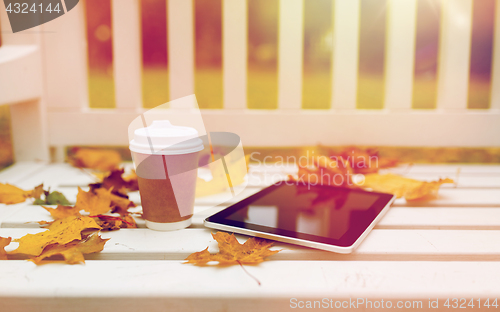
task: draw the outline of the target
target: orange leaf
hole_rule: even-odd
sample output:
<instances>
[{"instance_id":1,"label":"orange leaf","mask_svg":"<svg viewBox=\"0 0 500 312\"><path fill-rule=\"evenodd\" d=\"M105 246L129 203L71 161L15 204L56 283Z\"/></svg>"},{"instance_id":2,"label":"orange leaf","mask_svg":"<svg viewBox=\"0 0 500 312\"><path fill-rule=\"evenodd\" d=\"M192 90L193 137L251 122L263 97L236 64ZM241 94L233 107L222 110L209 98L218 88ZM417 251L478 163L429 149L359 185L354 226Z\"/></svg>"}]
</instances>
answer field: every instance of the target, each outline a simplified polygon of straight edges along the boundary
<instances>
[{"instance_id":1,"label":"orange leaf","mask_svg":"<svg viewBox=\"0 0 500 312\"><path fill-rule=\"evenodd\" d=\"M426 200L431 199L436 196L440 186L445 183L454 183L454 181L448 178L430 182L421 181L407 178L393 174L367 174L365 178L364 182L361 186L365 188L370 188L376 191L394 194L397 198L404 197L407 201L416 200Z\"/></svg>"},{"instance_id":2,"label":"orange leaf","mask_svg":"<svg viewBox=\"0 0 500 312\"><path fill-rule=\"evenodd\" d=\"M103 231L109 231L118 230L121 228L137 228L136 222L130 215L126 215L121 217L117 217L105 215L99 215L95 216L92 216L101 227Z\"/></svg>"},{"instance_id":3,"label":"orange leaf","mask_svg":"<svg viewBox=\"0 0 500 312\"><path fill-rule=\"evenodd\" d=\"M74 241L63 245L55 244L47 246L39 256L31 259L34 263L38 264L44 259L51 256L58 255L62 255L64 258L66 263L71 264L76 264L85 262L83 254L93 253L103 251L104 245L108 239L103 239L96 233L91 235L82 241Z\"/></svg>"},{"instance_id":4,"label":"orange leaf","mask_svg":"<svg viewBox=\"0 0 500 312\"><path fill-rule=\"evenodd\" d=\"M349 146L351 147L346 147L338 153L330 153L330 159L342 159L348 162L354 173L360 173L364 174L373 173L377 173L379 169L384 168L393 167L397 165L399 161L397 159L384 157L379 156L378 151L374 149L364 149L353 146Z\"/></svg>"},{"instance_id":5,"label":"orange leaf","mask_svg":"<svg viewBox=\"0 0 500 312\"><path fill-rule=\"evenodd\" d=\"M58 205L57 208L53 208L42 206L42 207L48 211L55 220L60 219L62 219L71 216L80 216L80 209L76 207Z\"/></svg>"},{"instance_id":6,"label":"orange leaf","mask_svg":"<svg viewBox=\"0 0 500 312\"><path fill-rule=\"evenodd\" d=\"M113 213L119 213L120 215L124 215L128 214L128 208L132 207L136 207L136 206L133 202L128 199L128 196L118 195L111 193L111 206L113 206L112 214Z\"/></svg>"},{"instance_id":7,"label":"orange leaf","mask_svg":"<svg viewBox=\"0 0 500 312\"><path fill-rule=\"evenodd\" d=\"M4 184L0 183L0 203L9 204L15 204L24 202L27 198L32 196L33 191L25 191L13 185L9 184Z\"/></svg>"},{"instance_id":8,"label":"orange leaf","mask_svg":"<svg viewBox=\"0 0 500 312\"><path fill-rule=\"evenodd\" d=\"M6 253L4 248L8 245L9 245L12 239L11 237L6 238L2 237L0 237L0 260L7 260L7 253Z\"/></svg>"},{"instance_id":9,"label":"orange leaf","mask_svg":"<svg viewBox=\"0 0 500 312\"><path fill-rule=\"evenodd\" d=\"M92 218L84 216L79 217L68 217L64 219L60 219L53 222L46 231L35 234L28 234L18 239L14 240L15 242L19 242L19 248L9 253L16 254L25 254L35 256L40 255L46 246L57 243L58 244L66 244L76 240L82 239L82 235L81 232L87 229L100 229L100 226Z\"/></svg>"},{"instance_id":10,"label":"orange leaf","mask_svg":"<svg viewBox=\"0 0 500 312\"><path fill-rule=\"evenodd\" d=\"M75 208L78 208L78 210L84 210L92 214L103 214L108 212L111 208L111 190L107 190L102 188L96 189L93 191L91 190L87 192L78 187L77 202L76 200Z\"/></svg>"},{"instance_id":11,"label":"orange leaf","mask_svg":"<svg viewBox=\"0 0 500 312\"><path fill-rule=\"evenodd\" d=\"M137 174L136 176L135 171L126 177L123 177L124 169L121 169L116 169L103 178L101 183L96 183L89 185L93 188L100 188L100 187L108 189L112 188L117 191L121 191L124 193L131 191L138 191Z\"/></svg>"},{"instance_id":12,"label":"orange leaf","mask_svg":"<svg viewBox=\"0 0 500 312\"><path fill-rule=\"evenodd\" d=\"M215 254L210 254L208 251L208 247L204 250L200 252L196 252L186 257L187 263L200 264L205 264L211 261L215 261L219 262L219 265L238 264L253 264L262 262L267 257L279 252L279 250L268 250L274 243L263 239L251 237L244 244L240 244L236 239L234 235L222 232L217 232L216 234L212 234L213 238L218 242L219 249L219 253Z\"/></svg>"},{"instance_id":13,"label":"orange leaf","mask_svg":"<svg viewBox=\"0 0 500 312\"><path fill-rule=\"evenodd\" d=\"M102 171L110 171L118 167L122 160L121 156L117 151L111 150L92 149L88 149L80 148L75 153L69 160L69 161L73 166L94 169Z\"/></svg>"},{"instance_id":14,"label":"orange leaf","mask_svg":"<svg viewBox=\"0 0 500 312\"><path fill-rule=\"evenodd\" d=\"M41 185L36 186L34 190L33 189L32 194L31 196L36 199L40 199L41 195L44 194L43 185L44 184L39 184Z\"/></svg>"}]
</instances>

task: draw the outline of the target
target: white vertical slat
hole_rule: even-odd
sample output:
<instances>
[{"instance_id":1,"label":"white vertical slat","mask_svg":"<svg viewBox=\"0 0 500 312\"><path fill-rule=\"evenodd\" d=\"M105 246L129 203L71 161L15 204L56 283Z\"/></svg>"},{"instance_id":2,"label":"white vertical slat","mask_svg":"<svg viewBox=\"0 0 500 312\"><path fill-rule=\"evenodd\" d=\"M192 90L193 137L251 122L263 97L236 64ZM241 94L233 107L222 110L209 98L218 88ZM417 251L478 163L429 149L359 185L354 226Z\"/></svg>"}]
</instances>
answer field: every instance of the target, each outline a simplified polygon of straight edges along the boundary
<instances>
[{"instance_id":1,"label":"white vertical slat","mask_svg":"<svg viewBox=\"0 0 500 312\"><path fill-rule=\"evenodd\" d=\"M34 28L29 29L13 34L6 10L3 0L1 5L0 3L0 16L1 30L0 34L2 38L2 45L6 45L13 44L11 45L30 44L35 44L39 42L39 26Z\"/></svg>"},{"instance_id":2,"label":"white vertical slat","mask_svg":"<svg viewBox=\"0 0 500 312\"><path fill-rule=\"evenodd\" d=\"M472 19L472 0L444 0L441 2L442 8L442 17L440 38L439 55L438 80L438 90L437 107L444 109L467 109L470 54Z\"/></svg>"},{"instance_id":3,"label":"white vertical slat","mask_svg":"<svg viewBox=\"0 0 500 312\"><path fill-rule=\"evenodd\" d=\"M117 109L124 109L141 108L142 104L142 93L141 70L142 57L141 56L141 34L140 15L139 0L112 0L113 57L116 105Z\"/></svg>"},{"instance_id":4,"label":"white vertical slat","mask_svg":"<svg viewBox=\"0 0 500 312\"><path fill-rule=\"evenodd\" d=\"M168 46L169 86L170 99L172 100L193 94L194 92L194 39L193 0L168 0Z\"/></svg>"},{"instance_id":5,"label":"white vertical slat","mask_svg":"<svg viewBox=\"0 0 500 312\"><path fill-rule=\"evenodd\" d=\"M412 103L413 74L414 70L416 23L416 0L389 0L388 4L387 39L385 65L386 63L385 92L385 103L384 107L390 109L411 109Z\"/></svg>"},{"instance_id":6,"label":"white vertical slat","mask_svg":"<svg viewBox=\"0 0 500 312\"><path fill-rule=\"evenodd\" d=\"M48 108L67 111L80 111L88 106L88 71L87 46L85 24L84 5L81 3L61 17L42 25L43 31L42 37L43 39L43 62L46 69L44 74Z\"/></svg>"},{"instance_id":7,"label":"white vertical slat","mask_svg":"<svg viewBox=\"0 0 500 312\"><path fill-rule=\"evenodd\" d=\"M247 105L247 17L247 5L246 0L223 0L223 21L222 25L223 29L223 87L224 109L244 109Z\"/></svg>"},{"instance_id":8,"label":"white vertical slat","mask_svg":"<svg viewBox=\"0 0 500 312\"><path fill-rule=\"evenodd\" d=\"M303 22L304 0L280 0L279 5L279 10L278 61L278 107L281 109L300 109L302 97L302 75L303 53Z\"/></svg>"},{"instance_id":9,"label":"white vertical slat","mask_svg":"<svg viewBox=\"0 0 500 312\"><path fill-rule=\"evenodd\" d=\"M333 38L332 61L332 109L356 109L356 98L357 88L359 44L360 4L360 0L351 0L347 1L341 0L335 0L333 11L333 30L334 34Z\"/></svg>"},{"instance_id":10,"label":"white vertical slat","mask_svg":"<svg viewBox=\"0 0 500 312\"><path fill-rule=\"evenodd\" d=\"M41 30L39 26L17 33L13 33L3 4L0 4L1 33L3 46L0 48L4 53L7 49L23 51L24 55L13 55L10 61L0 62L0 81L4 81L1 88L20 90L14 94L10 92L0 92L0 102L2 102L2 95L10 94L12 100L23 102L13 102L10 107L11 119L11 132L13 144L14 160L18 161L49 160L49 155L45 114L44 93L42 89L43 77L42 62L40 50L41 40L40 36ZM21 78L26 77L25 81L13 77ZM23 83L28 85L23 89Z\"/></svg>"},{"instance_id":11,"label":"white vertical slat","mask_svg":"<svg viewBox=\"0 0 500 312\"><path fill-rule=\"evenodd\" d=\"M500 2L497 1L495 4L495 25L494 32L493 63L492 72L491 95L491 108L500 110Z\"/></svg>"},{"instance_id":12,"label":"white vertical slat","mask_svg":"<svg viewBox=\"0 0 500 312\"><path fill-rule=\"evenodd\" d=\"M14 155L15 161L32 161L36 160L49 161L49 153L47 135L47 121L44 102L43 98L16 104L10 107L12 136Z\"/></svg>"}]
</instances>

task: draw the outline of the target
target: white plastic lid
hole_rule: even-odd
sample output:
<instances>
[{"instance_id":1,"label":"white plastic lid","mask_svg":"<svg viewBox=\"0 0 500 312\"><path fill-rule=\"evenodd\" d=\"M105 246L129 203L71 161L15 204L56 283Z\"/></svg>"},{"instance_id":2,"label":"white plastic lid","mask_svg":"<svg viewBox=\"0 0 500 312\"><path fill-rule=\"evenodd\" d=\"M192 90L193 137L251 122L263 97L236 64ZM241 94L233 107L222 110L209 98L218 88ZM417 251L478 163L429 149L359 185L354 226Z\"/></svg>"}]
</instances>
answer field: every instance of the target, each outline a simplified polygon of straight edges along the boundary
<instances>
[{"instance_id":1,"label":"white plastic lid","mask_svg":"<svg viewBox=\"0 0 500 312\"><path fill-rule=\"evenodd\" d=\"M204 148L202 140L198 138L198 133L196 129L190 127L176 126L172 125L169 120L155 120L149 127L141 128L134 131L134 137L129 146L130 150L137 153L148 154L171 155L185 154L197 152Z\"/></svg>"}]
</instances>

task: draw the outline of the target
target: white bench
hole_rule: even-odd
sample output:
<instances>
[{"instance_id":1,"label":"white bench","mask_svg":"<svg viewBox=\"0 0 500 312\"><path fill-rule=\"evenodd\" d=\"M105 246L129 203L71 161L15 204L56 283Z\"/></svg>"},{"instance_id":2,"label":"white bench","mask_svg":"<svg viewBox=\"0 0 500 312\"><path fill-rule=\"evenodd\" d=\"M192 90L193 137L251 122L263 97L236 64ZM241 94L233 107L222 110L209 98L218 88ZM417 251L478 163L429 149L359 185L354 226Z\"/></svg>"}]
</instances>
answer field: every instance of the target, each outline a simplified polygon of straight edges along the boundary
<instances>
[{"instance_id":1,"label":"white bench","mask_svg":"<svg viewBox=\"0 0 500 312\"><path fill-rule=\"evenodd\" d=\"M25 260L0 261L0 306L3 311L29 311L39 309L49 311L79 311L119 309L126 311L145 309L149 311L188 310L216 311L225 310L252 311L256 309L281 311L289 309L299 301L332 299L333 303L367 298L373 301L389 301L393 304L422 304L426 308L430 299L438 299L441 309L447 298L461 298L485 301L500 298L500 166L462 165L419 165L411 168L405 176L421 178L455 177L458 166L462 170L456 186L442 187L438 200L417 206L405 204L405 200L399 199L361 245L351 254L344 255L281 243L274 245L282 251L257 266L245 266L246 270L261 282L261 287L238 266L224 267L199 267L182 263L190 253L202 250L208 246L212 252L217 251L217 245L210 235L210 230L202 227L202 220L219 208L209 208L218 195L196 199L194 224L187 229L173 232L158 232L144 228L144 224L138 219L140 228L103 233L104 237L110 238L102 252L86 256L86 265L67 265L59 262L38 266ZM11 182L28 190L42 182L62 192L74 203L76 196L76 185L84 186L92 180L79 170L66 164L19 163L0 173L0 182ZM0 236L18 238L28 233L42 231L34 221L50 220L50 214L40 207L24 203L10 206L0 205ZM262 184L251 183L241 195L246 197L262 188ZM251 165L250 175L259 176L260 169ZM393 172L406 171L396 167ZM137 193L130 198L138 201ZM247 237L237 236L241 242Z\"/></svg>"},{"instance_id":2,"label":"white bench","mask_svg":"<svg viewBox=\"0 0 500 312\"><path fill-rule=\"evenodd\" d=\"M239 267L198 267L181 263L186 256L207 246L216 247L209 230L202 227L202 219L214 211L205 207L218 199L207 197L197 201L194 225L186 230L162 233L141 228L105 233L111 239L101 253L89 255L85 265L46 264L38 267L25 260L0 261L0 311L80 311L117 309L123 311L205 310L278 311L290 309L293 300L336 299L341 303L358 298L391 301L396 307L398 300L422 301L422 309L428 307L429 299L439 298L440 309L447 298L490 299L490 305L500 294L500 166L422 165L409 170L392 169L420 179L455 178L458 166L461 172L456 186L442 186L439 199L422 206L410 206L400 199L356 251L348 256L283 244L275 245L284 250L257 266L246 266L247 270L261 281L261 287ZM223 0L223 83L224 109L201 111L208 131L230 131L240 135L244 146L296 146L358 144L362 145L460 147L500 147L500 5L496 5L496 19L490 109L467 110L467 90L470 43L472 0L447 0L442 2L437 110L415 111L411 106L413 74L416 0L388 0L384 110L356 110L356 94L358 67L360 0L335 0L332 64L332 108L325 110L301 110L302 70L302 30L303 0L279 0L278 110L247 110L247 8L245 0ZM78 5L64 16L18 35L11 33L4 6L0 4L2 45L0 49L0 104L10 105L13 143L16 164L0 173L0 182L9 182L27 190L43 182L75 201L76 186L89 184L88 176L65 164L49 164L49 147L55 148L56 160L63 161L65 147L72 145L128 145L127 125L142 112L139 0L112 0L113 45L116 109L106 110L90 109L88 103L88 78L83 5ZM168 0L169 95L174 99L194 93L193 0ZM0 205L0 236L18 237L40 230L34 222L49 216L43 209L26 203L9 206ZM250 177L250 185L242 195L251 194L263 186ZM177 112L165 110L165 118Z\"/></svg>"}]
</instances>

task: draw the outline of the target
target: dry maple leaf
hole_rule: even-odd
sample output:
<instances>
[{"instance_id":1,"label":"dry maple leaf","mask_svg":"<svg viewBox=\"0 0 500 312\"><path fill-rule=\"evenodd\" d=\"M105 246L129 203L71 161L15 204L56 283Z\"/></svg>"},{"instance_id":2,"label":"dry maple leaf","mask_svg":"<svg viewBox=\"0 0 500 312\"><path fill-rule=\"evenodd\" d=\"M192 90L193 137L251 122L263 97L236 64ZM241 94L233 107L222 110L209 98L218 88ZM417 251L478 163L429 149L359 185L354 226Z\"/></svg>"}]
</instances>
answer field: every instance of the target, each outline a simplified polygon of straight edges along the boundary
<instances>
[{"instance_id":1,"label":"dry maple leaf","mask_svg":"<svg viewBox=\"0 0 500 312\"><path fill-rule=\"evenodd\" d=\"M0 260L7 260L7 254L4 248L8 245L9 245L12 239L11 237L6 238L2 237L0 237Z\"/></svg>"},{"instance_id":2,"label":"dry maple leaf","mask_svg":"<svg viewBox=\"0 0 500 312\"><path fill-rule=\"evenodd\" d=\"M69 161L72 165L77 167L94 169L102 171L110 171L117 168L122 161L122 159L120 155L117 151L111 150L91 149L77 148L75 153L69 158Z\"/></svg>"},{"instance_id":3,"label":"dry maple leaf","mask_svg":"<svg viewBox=\"0 0 500 312\"><path fill-rule=\"evenodd\" d=\"M331 185L347 187L357 187L352 181L353 172L349 162L340 158L332 160L326 156L317 156L308 158L307 164L312 164L308 166L303 166L299 165L297 178L289 177L293 180L304 183L308 183L326 185Z\"/></svg>"},{"instance_id":4,"label":"dry maple leaf","mask_svg":"<svg viewBox=\"0 0 500 312\"><path fill-rule=\"evenodd\" d=\"M251 237L244 244L240 244L235 237L234 234L230 234L222 232L218 232L215 234L212 233L213 238L218 242L219 249L219 253L215 254L210 254L207 247L206 249L200 252L196 252L188 256L185 263L201 264L202 265L212 261L217 261L220 265L237 264L254 264L262 262L267 257L279 252L279 250L268 250L274 243L263 239Z\"/></svg>"},{"instance_id":5,"label":"dry maple leaf","mask_svg":"<svg viewBox=\"0 0 500 312\"><path fill-rule=\"evenodd\" d=\"M39 184L41 185L36 186L34 190L32 192L31 196L36 199L40 199L42 194L46 193L45 192L43 189L43 184Z\"/></svg>"},{"instance_id":6,"label":"dry maple leaf","mask_svg":"<svg viewBox=\"0 0 500 312\"><path fill-rule=\"evenodd\" d=\"M102 231L111 231L118 230L121 228L137 228L137 225L134 219L129 215L118 217L103 215L99 215L95 216L90 216L95 219L97 224L102 227Z\"/></svg>"},{"instance_id":7,"label":"dry maple leaf","mask_svg":"<svg viewBox=\"0 0 500 312\"><path fill-rule=\"evenodd\" d=\"M42 206L42 207L48 211L55 220L60 219L62 219L71 216L80 216L80 209L77 207L59 205L55 208L53 208Z\"/></svg>"},{"instance_id":8,"label":"dry maple leaf","mask_svg":"<svg viewBox=\"0 0 500 312\"><path fill-rule=\"evenodd\" d=\"M445 183L454 183L454 181L448 178L430 182L421 181L400 176L393 174L386 174L382 175L378 174L367 174L365 178L364 182L361 186L365 188L370 188L376 191L394 194L398 198L404 197L407 201L418 200L426 200L431 199L436 196L440 186Z\"/></svg>"},{"instance_id":9,"label":"dry maple leaf","mask_svg":"<svg viewBox=\"0 0 500 312\"><path fill-rule=\"evenodd\" d=\"M32 196L33 192L34 191L26 191L22 190L22 189L10 184L4 184L0 183L0 203L9 204L15 204L24 202L27 198Z\"/></svg>"},{"instance_id":10,"label":"dry maple leaf","mask_svg":"<svg viewBox=\"0 0 500 312\"><path fill-rule=\"evenodd\" d=\"M85 240L79 241L75 241L65 244L52 244L45 247L43 251L40 255L36 257L31 259L34 263L38 264L44 259L51 256L58 255L62 255L64 258L66 263L73 264L84 263L85 261L83 254L88 254L102 251L106 242L106 241L110 239L102 239L97 232L88 236Z\"/></svg>"},{"instance_id":11,"label":"dry maple leaf","mask_svg":"<svg viewBox=\"0 0 500 312\"><path fill-rule=\"evenodd\" d=\"M371 148L367 149L363 149L355 146L344 147L339 153L330 152L329 155L330 159L341 159L345 161L349 162L350 166L355 174L359 173L363 174L372 173L377 173L379 169L392 167L396 166L400 162L395 158L381 157L376 149Z\"/></svg>"},{"instance_id":12,"label":"dry maple leaf","mask_svg":"<svg viewBox=\"0 0 500 312\"><path fill-rule=\"evenodd\" d=\"M94 219L84 216L79 217L69 217L57 220L50 224L46 231L35 234L28 234L18 239L13 240L19 242L19 246L16 250L9 252L12 254L25 254L33 256L38 256L41 254L45 247L51 244L66 244L76 240L82 239L82 231L89 229L100 229L100 226L96 223Z\"/></svg>"},{"instance_id":13,"label":"dry maple leaf","mask_svg":"<svg viewBox=\"0 0 500 312\"><path fill-rule=\"evenodd\" d=\"M84 210L94 215L107 213L111 208L111 189L107 190L103 188L93 190L89 190L88 192L83 191L79 186L78 188L77 200L75 206L80 210Z\"/></svg>"},{"instance_id":14,"label":"dry maple leaf","mask_svg":"<svg viewBox=\"0 0 500 312\"><path fill-rule=\"evenodd\" d=\"M104 188L109 189L113 188L115 190L124 193L135 191L139 190L138 189L137 175L134 172L129 175L125 177L123 176L124 172L124 168L113 170L101 180L103 181L99 183L90 184L89 186L94 189L97 188Z\"/></svg>"}]
</instances>

